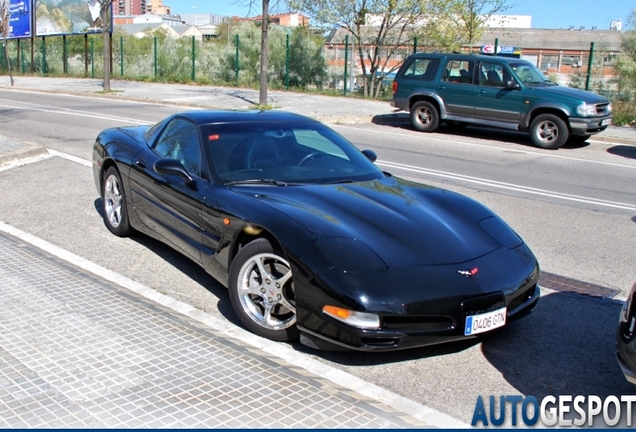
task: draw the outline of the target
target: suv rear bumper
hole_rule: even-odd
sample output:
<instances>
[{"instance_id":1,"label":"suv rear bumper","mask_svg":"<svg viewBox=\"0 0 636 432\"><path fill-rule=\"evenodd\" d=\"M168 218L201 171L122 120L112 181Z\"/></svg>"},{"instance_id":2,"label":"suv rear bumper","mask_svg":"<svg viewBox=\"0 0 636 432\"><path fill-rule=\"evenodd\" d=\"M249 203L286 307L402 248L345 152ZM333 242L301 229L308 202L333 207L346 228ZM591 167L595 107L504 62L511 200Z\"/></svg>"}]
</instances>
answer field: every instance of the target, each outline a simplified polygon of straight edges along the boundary
<instances>
[{"instance_id":1,"label":"suv rear bumper","mask_svg":"<svg viewBox=\"0 0 636 432\"><path fill-rule=\"evenodd\" d=\"M601 117L586 118L574 117L570 117L569 122L571 131L571 135L579 136L596 134L603 131L611 124L612 115Z\"/></svg>"}]
</instances>

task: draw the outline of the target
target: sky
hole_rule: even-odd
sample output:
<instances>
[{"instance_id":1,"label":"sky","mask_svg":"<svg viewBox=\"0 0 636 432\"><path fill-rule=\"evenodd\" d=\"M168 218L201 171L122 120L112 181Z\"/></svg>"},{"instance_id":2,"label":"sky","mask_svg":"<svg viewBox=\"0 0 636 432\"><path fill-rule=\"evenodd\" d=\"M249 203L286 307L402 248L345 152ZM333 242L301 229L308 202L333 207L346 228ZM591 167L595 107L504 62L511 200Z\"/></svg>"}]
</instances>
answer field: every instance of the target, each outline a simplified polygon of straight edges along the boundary
<instances>
[{"instance_id":1,"label":"sky","mask_svg":"<svg viewBox=\"0 0 636 432\"><path fill-rule=\"evenodd\" d=\"M611 20L621 20L625 31L627 19L632 9L636 9L636 1L632 3L628 0L504 0L509 7L504 14L517 15L532 15L532 28L568 28L573 25L577 29L583 26L588 30L595 26L600 30L608 30ZM251 0L256 7L250 13L249 8L244 4L249 4L250 0L201 0L163 0L164 5L170 6L174 14L193 13L211 13L226 16L253 16L261 14L261 0Z\"/></svg>"}]
</instances>

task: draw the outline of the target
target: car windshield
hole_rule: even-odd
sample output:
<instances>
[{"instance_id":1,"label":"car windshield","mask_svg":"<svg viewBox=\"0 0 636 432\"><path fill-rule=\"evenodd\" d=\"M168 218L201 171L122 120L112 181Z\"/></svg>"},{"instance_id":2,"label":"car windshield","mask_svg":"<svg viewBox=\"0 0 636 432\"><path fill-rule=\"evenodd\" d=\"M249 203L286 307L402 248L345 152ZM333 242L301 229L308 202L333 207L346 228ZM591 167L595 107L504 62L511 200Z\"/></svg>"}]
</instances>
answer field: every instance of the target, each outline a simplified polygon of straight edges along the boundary
<instances>
[{"instance_id":1,"label":"car windshield","mask_svg":"<svg viewBox=\"0 0 636 432\"><path fill-rule=\"evenodd\" d=\"M553 83L537 68L532 64L528 62L520 62L516 63L512 62L511 61L510 66L514 73L520 81L526 84L541 84L552 85Z\"/></svg>"},{"instance_id":2,"label":"car windshield","mask_svg":"<svg viewBox=\"0 0 636 432\"><path fill-rule=\"evenodd\" d=\"M372 180L381 178L385 175L351 143L331 129L317 122L270 122L249 122L201 125L200 131L211 173L217 181L227 184L248 184L289 185L301 183L331 183Z\"/></svg>"}]
</instances>

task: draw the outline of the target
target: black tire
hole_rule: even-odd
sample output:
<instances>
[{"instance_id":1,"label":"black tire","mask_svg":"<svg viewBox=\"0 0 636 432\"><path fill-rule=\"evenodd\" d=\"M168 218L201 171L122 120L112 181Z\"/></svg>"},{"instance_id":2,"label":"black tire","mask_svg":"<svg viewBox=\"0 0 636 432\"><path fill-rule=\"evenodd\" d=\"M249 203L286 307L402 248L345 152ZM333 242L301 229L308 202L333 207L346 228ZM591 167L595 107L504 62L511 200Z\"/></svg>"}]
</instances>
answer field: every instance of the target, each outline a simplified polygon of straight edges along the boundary
<instances>
[{"instance_id":1,"label":"black tire","mask_svg":"<svg viewBox=\"0 0 636 432\"><path fill-rule=\"evenodd\" d=\"M274 249L269 241L265 239L257 239L248 244L241 249L232 262L229 273L229 296L235 312L241 321L249 330L258 335L276 341L287 341L299 339L299 332L296 326L296 313L293 280L289 263L283 256L282 252Z\"/></svg>"},{"instance_id":2,"label":"black tire","mask_svg":"<svg viewBox=\"0 0 636 432\"><path fill-rule=\"evenodd\" d=\"M439 126L439 114L437 108L432 103L425 101L421 101L416 103L411 107L410 114L410 120L412 125L416 130L424 132L434 132Z\"/></svg>"},{"instance_id":3,"label":"black tire","mask_svg":"<svg viewBox=\"0 0 636 432\"><path fill-rule=\"evenodd\" d=\"M563 146L569 138L569 131L567 126L563 120L555 115L551 114L540 114L532 122L530 126L530 137L532 141L536 146L547 149L557 149Z\"/></svg>"},{"instance_id":4,"label":"black tire","mask_svg":"<svg viewBox=\"0 0 636 432\"><path fill-rule=\"evenodd\" d=\"M583 143L588 140L591 136L592 135L586 135L580 136L576 135L572 135L568 138L567 143L567 145L578 145Z\"/></svg>"},{"instance_id":5,"label":"black tire","mask_svg":"<svg viewBox=\"0 0 636 432\"><path fill-rule=\"evenodd\" d=\"M117 169L113 165L105 172L102 184L103 219L108 229L115 235L121 237L126 237L134 231L130 225L127 210L127 202L123 185L120 175Z\"/></svg>"}]
</instances>

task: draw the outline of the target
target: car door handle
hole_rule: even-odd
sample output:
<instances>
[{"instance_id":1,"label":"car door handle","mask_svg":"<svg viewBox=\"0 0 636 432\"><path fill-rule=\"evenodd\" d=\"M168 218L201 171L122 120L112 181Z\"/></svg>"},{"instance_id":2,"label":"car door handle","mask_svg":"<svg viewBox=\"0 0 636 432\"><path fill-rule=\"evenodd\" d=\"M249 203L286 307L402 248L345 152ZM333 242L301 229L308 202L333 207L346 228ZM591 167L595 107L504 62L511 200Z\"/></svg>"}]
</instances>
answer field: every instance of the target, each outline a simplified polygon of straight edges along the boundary
<instances>
[{"instance_id":1,"label":"car door handle","mask_svg":"<svg viewBox=\"0 0 636 432\"><path fill-rule=\"evenodd\" d=\"M144 169L148 166L147 165L146 161L139 159L140 160L136 160L135 163L137 166L143 169Z\"/></svg>"},{"instance_id":2,"label":"car door handle","mask_svg":"<svg viewBox=\"0 0 636 432\"><path fill-rule=\"evenodd\" d=\"M479 94L486 94L486 91L484 90L479 90Z\"/></svg>"},{"instance_id":3,"label":"car door handle","mask_svg":"<svg viewBox=\"0 0 636 432\"><path fill-rule=\"evenodd\" d=\"M447 89L446 88L446 86L438 86L438 89L443 90Z\"/></svg>"}]
</instances>

